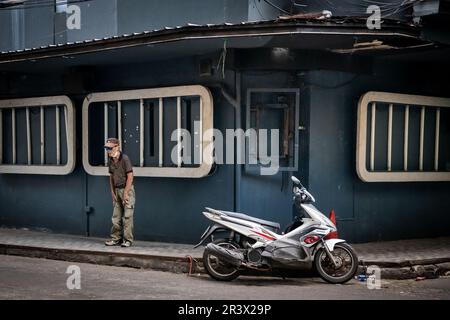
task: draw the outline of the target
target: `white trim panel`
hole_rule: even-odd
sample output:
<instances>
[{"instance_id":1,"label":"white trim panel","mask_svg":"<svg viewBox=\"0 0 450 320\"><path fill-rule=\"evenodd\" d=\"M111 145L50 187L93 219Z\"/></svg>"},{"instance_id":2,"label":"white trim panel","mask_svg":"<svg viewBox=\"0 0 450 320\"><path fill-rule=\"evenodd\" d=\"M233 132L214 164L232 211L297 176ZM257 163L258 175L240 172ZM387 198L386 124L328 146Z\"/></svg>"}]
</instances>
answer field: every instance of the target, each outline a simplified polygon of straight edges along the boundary
<instances>
[{"instance_id":1,"label":"white trim panel","mask_svg":"<svg viewBox=\"0 0 450 320\"><path fill-rule=\"evenodd\" d=\"M66 117L67 158L67 163L64 165L45 165L47 164L36 165L0 164L0 173L27 174L61 175L66 175L71 173L75 167L75 151L76 141L74 105L68 96L50 96L48 97L41 97L5 100L0 100L0 109L12 109L14 111L18 108L40 107L59 106L64 105L67 112L65 113ZM41 132L42 133L43 122L40 120ZM41 146L41 159L43 155L43 146ZM15 130L15 122L13 125L13 130ZM43 116L43 110L39 113ZM30 150L30 145L26 147ZM13 158L15 158L15 151L14 153Z\"/></svg>"},{"instance_id":2,"label":"white trim panel","mask_svg":"<svg viewBox=\"0 0 450 320\"><path fill-rule=\"evenodd\" d=\"M450 172L442 171L441 172L435 171L406 171L407 165L406 159L404 166L404 171L369 171L366 166L367 146L367 121L368 105L372 103L403 104L406 110L405 113L409 113L409 105L413 105L433 107L450 107L450 98L446 98L425 96L380 92L370 91L361 96L358 104L357 125L356 165L356 170L360 179L366 182L412 182L435 181L450 181ZM422 108L421 115L421 146L422 148L423 135L422 131L423 129L424 113ZM404 153L407 154L407 143L408 135L406 134L404 145ZM408 124L407 118L405 119L406 127Z\"/></svg>"},{"instance_id":3,"label":"white trim panel","mask_svg":"<svg viewBox=\"0 0 450 320\"><path fill-rule=\"evenodd\" d=\"M208 148L208 145L214 141L212 135L201 137L202 155L200 166L195 168L189 167L162 167L162 138L161 134L162 130L162 112L164 109L161 99L171 97L196 96L200 97L200 110L202 126L202 132L213 128L213 101L211 93L206 87L199 85L191 85L189 86L181 86L119 91L95 93L89 94L84 100L82 113L83 133L83 166L87 173L92 175L107 176L109 175L107 167L92 166L89 162L88 125L88 113L90 104L96 102L118 101L148 99L159 99L159 121L160 125L159 148L159 167L133 167L134 176L161 177L198 178L206 176L210 172L213 161L213 148Z\"/></svg>"}]
</instances>

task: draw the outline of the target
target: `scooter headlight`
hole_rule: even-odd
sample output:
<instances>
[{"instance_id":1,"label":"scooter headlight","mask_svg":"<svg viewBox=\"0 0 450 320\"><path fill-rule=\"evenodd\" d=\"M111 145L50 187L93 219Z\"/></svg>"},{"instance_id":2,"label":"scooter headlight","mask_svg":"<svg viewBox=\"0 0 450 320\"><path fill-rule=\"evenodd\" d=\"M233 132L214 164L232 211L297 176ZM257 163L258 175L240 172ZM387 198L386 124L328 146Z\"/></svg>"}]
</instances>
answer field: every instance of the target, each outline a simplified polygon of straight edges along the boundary
<instances>
[{"instance_id":1,"label":"scooter headlight","mask_svg":"<svg viewBox=\"0 0 450 320\"><path fill-rule=\"evenodd\" d=\"M306 237L302 240L307 244L312 244L320 240L320 237L317 235L310 235Z\"/></svg>"}]
</instances>

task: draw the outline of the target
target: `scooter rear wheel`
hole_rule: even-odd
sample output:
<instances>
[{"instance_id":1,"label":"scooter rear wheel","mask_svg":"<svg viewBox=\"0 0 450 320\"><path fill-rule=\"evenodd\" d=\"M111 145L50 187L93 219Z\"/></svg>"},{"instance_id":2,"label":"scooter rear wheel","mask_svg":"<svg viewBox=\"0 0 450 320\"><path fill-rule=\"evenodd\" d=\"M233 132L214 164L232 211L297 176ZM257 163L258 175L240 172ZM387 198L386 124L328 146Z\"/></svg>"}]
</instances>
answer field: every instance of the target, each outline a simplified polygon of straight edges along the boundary
<instances>
[{"instance_id":1,"label":"scooter rear wheel","mask_svg":"<svg viewBox=\"0 0 450 320\"><path fill-rule=\"evenodd\" d=\"M203 263L206 270L209 275L213 278L220 281L230 281L236 279L239 275L239 271L233 266L227 263L222 261L212 253L206 249L203 254ZM233 241L226 239L219 239L212 242L216 245L231 249L236 249L240 248L239 244Z\"/></svg>"},{"instance_id":2,"label":"scooter rear wheel","mask_svg":"<svg viewBox=\"0 0 450 320\"><path fill-rule=\"evenodd\" d=\"M315 260L314 261L315 267L321 278L330 283L337 284L342 284L352 279L356 272L358 267L358 258L352 247L345 243L336 244L332 253L335 258L338 262L338 266L337 269L323 248L319 250L315 256Z\"/></svg>"}]
</instances>

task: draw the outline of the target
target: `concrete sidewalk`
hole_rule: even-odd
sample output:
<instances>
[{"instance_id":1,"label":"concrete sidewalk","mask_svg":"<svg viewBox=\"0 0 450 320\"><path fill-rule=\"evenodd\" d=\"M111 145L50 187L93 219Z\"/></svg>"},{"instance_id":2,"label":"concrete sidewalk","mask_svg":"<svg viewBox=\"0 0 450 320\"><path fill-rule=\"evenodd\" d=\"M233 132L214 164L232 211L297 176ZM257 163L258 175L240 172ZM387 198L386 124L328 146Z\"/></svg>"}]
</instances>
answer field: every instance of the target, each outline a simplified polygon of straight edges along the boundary
<instances>
[{"instance_id":1,"label":"concrete sidewalk","mask_svg":"<svg viewBox=\"0 0 450 320\"><path fill-rule=\"evenodd\" d=\"M0 254L5 254L44 258L69 261L152 269L166 271L188 273L196 273L203 272L202 260L203 248L193 249L193 245L140 241L136 241L131 248L107 247L103 244L105 239L34 231L23 229L12 229L0 228ZM440 275L448 275L450 270L450 236L431 239L421 239L353 244L359 258L361 266L377 265L381 268L383 278L404 279L420 277L436 277Z\"/></svg>"}]
</instances>

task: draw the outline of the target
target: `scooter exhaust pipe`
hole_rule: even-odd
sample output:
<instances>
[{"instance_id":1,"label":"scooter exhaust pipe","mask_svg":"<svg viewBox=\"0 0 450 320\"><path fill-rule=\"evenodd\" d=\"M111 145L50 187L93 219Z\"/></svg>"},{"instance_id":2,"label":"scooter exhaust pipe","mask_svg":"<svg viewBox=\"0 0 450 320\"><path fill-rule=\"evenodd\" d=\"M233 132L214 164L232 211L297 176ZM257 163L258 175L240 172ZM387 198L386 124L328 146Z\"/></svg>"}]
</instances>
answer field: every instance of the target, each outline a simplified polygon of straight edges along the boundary
<instances>
[{"instance_id":1,"label":"scooter exhaust pipe","mask_svg":"<svg viewBox=\"0 0 450 320\"><path fill-rule=\"evenodd\" d=\"M239 267L241 266L244 260L244 255L240 252L238 252L234 250L225 248L212 243L210 243L206 246L205 250L208 250L210 254L214 255L215 256L224 262L225 262L232 265L232 266Z\"/></svg>"}]
</instances>

